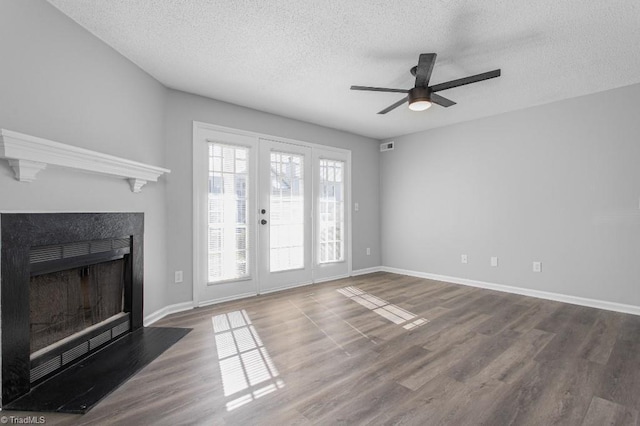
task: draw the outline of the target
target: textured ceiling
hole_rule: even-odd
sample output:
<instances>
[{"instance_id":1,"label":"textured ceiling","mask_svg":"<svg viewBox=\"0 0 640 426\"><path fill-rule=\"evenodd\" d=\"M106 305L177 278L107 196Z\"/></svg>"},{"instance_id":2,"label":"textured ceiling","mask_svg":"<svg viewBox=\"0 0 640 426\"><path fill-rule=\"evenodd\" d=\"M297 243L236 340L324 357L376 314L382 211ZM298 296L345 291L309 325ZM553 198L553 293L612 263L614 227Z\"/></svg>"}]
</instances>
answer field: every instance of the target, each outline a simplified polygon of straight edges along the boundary
<instances>
[{"instance_id":1,"label":"textured ceiling","mask_svg":"<svg viewBox=\"0 0 640 426\"><path fill-rule=\"evenodd\" d=\"M331 0L317 1L295 0L47 0L168 87L256 109L380 139L405 134L640 82L640 1L636 0L488 0L483 2L468 0ZM399 94L349 91L351 85L411 88L415 82L408 70L417 63L419 53L439 53L430 83L435 84L501 67L502 77L439 93L459 103L447 109L435 106L425 112L414 112L403 106L383 116L375 113L403 97Z\"/></svg>"}]
</instances>

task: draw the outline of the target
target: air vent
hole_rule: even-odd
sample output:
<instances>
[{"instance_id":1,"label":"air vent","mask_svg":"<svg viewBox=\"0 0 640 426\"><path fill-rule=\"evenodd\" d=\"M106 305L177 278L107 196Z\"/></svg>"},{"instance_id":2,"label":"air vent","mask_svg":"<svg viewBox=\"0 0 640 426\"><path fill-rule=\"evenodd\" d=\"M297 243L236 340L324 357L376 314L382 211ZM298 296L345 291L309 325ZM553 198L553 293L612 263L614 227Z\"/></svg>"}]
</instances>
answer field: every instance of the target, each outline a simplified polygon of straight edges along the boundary
<instances>
[{"instance_id":1,"label":"air vent","mask_svg":"<svg viewBox=\"0 0 640 426\"><path fill-rule=\"evenodd\" d=\"M91 253L99 253L109 251L112 249L112 244L111 240L99 240L101 241L96 241L92 242L89 249Z\"/></svg>"},{"instance_id":2,"label":"air vent","mask_svg":"<svg viewBox=\"0 0 640 426\"><path fill-rule=\"evenodd\" d=\"M126 248L130 246L130 242L129 238L122 238L120 239L115 239L111 240L112 246L113 249Z\"/></svg>"},{"instance_id":3,"label":"air vent","mask_svg":"<svg viewBox=\"0 0 640 426\"><path fill-rule=\"evenodd\" d=\"M30 263L37 263L77 257L95 253L102 253L123 248L127 248L131 245L129 238L119 238L121 239L103 240L87 241L54 246L45 246L35 247L30 250Z\"/></svg>"},{"instance_id":4,"label":"air vent","mask_svg":"<svg viewBox=\"0 0 640 426\"><path fill-rule=\"evenodd\" d=\"M111 329L112 333L112 338L114 338L124 333L129 330L130 326L128 319L126 322L124 322L117 326Z\"/></svg>"},{"instance_id":5,"label":"air vent","mask_svg":"<svg viewBox=\"0 0 640 426\"><path fill-rule=\"evenodd\" d=\"M85 341L80 344L74 348L62 353L62 364L65 365L81 356L85 354L89 351L89 342Z\"/></svg>"},{"instance_id":6,"label":"air vent","mask_svg":"<svg viewBox=\"0 0 640 426\"><path fill-rule=\"evenodd\" d=\"M66 344L61 347L55 347L45 351L43 354L32 354L31 360L30 381L32 384L41 380L80 359L98 350L129 331L130 327L129 313L123 312L113 319L105 320L106 324L100 327L105 330L92 337L88 333L83 335L80 333L72 342L80 342L69 349L64 351ZM124 316L126 316L125 322L116 323ZM114 323L118 324L112 327L108 326Z\"/></svg>"},{"instance_id":7,"label":"air vent","mask_svg":"<svg viewBox=\"0 0 640 426\"><path fill-rule=\"evenodd\" d=\"M106 330L106 331L97 336L90 339L89 342L89 350L93 350L97 348L103 344L111 340L111 330Z\"/></svg>"},{"instance_id":8,"label":"air vent","mask_svg":"<svg viewBox=\"0 0 640 426\"><path fill-rule=\"evenodd\" d=\"M62 246L50 246L48 247L42 247L32 248L30 251L30 263L36 263L49 261L63 259L63 250Z\"/></svg>"},{"instance_id":9,"label":"air vent","mask_svg":"<svg viewBox=\"0 0 640 426\"><path fill-rule=\"evenodd\" d=\"M30 370L30 382L32 383L50 373L58 369L62 366L61 357L56 355L56 357Z\"/></svg>"},{"instance_id":10,"label":"air vent","mask_svg":"<svg viewBox=\"0 0 640 426\"><path fill-rule=\"evenodd\" d=\"M380 152L382 152L394 150L394 141L390 141L388 142L382 143L380 146Z\"/></svg>"},{"instance_id":11,"label":"air vent","mask_svg":"<svg viewBox=\"0 0 640 426\"><path fill-rule=\"evenodd\" d=\"M82 242L69 244L63 246L63 258L68 258L81 256L86 255L90 253L90 246L89 242Z\"/></svg>"}]
</instances>

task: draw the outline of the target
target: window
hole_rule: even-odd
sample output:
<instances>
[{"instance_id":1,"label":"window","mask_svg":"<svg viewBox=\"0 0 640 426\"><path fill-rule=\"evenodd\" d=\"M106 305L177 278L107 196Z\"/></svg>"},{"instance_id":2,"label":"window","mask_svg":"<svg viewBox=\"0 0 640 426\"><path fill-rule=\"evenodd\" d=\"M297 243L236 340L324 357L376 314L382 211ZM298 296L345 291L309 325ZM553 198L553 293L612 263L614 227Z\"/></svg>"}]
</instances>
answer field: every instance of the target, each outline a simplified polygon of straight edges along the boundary
<instances>
[{"instance_id":1,"label":"window","mask_svg":"<svg viewBox=\"0 0 640 426\"><path fill-rule=\"evenodd\" d=\"M270 177L271 183L270 206L270 271L273 272L304 268L304 199L303 156L295 154L278 152L270 152Z\"/></svg>"},{"instance_id":2,"label":"window","mask_svg":"<svg viewBox=\"0 0 640 426\"><path fill-rule=\"evenodd\" d=\"M247 196L249 183L248 166L249 149L245 147L215 143L209 143L208 149L209 157L208 210L208 282L214 282L248 277L249 273L248 238L247 216L248 202Z\"/></svg>"},{"instance_id":3,"label":"window","mask_svg":"<svg viewBox=\"0 0 640 426\"><path fill-rule=\"evenodd\" d=\"M320 159L319 164L319 234L318 243L319 263L328 263L344 261L344 174L345 164L343 161L324 159Z\"/></svg>"}]
</instances>

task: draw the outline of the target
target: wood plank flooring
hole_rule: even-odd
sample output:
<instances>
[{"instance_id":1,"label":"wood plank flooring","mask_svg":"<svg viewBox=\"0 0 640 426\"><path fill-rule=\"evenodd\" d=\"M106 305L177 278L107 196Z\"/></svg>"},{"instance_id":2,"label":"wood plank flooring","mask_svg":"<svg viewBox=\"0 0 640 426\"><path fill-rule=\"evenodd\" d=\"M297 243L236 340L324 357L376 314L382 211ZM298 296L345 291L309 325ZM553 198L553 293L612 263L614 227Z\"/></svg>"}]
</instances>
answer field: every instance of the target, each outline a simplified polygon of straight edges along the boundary
<instances>
[{"instance_id":1,"label":"wood plank flooring","mask_svg":"<svg viewBox=\"0 0 640 426\"><path fill-rule=\"evenodd\" d=\"M372 424L393 425L640 425L640 317L388 273L376 273L188 311L159 320L156 326L191 327L193 331L83 416L45 413L47 424L224 425ZM2 412L18 417L35 413Z\"/></svg>"}]
</instances>

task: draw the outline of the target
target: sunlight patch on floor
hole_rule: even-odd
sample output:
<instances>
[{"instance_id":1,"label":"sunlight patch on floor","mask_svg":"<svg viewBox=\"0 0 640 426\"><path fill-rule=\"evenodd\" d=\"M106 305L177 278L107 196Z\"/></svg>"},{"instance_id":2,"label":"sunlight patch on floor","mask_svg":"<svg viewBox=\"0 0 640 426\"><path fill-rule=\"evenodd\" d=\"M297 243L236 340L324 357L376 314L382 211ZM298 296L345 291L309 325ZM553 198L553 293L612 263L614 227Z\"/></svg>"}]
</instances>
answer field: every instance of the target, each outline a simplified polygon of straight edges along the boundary
<instances>
[{"instance_id":1,"label":"sunlight patch on floor","mask_svg":"<svg viewBox=\"0 0 640 426\"><path fill-rule=\"evenodd\" d=\"M219 363L223 386L224 396L234 398L225 404L228 412L254 400L284 387L284 382L277 378L279 374L268 352L264 346L246 311L242 310L219 315L212 317L212 321Z\"/></svg>"},{"instance_id":2,"label":"sunlight patch on floor","mask_svg":"<svg viewBox=\"0 0 640 426\"><path fill-rule=\"evenodd\" d=\"M398 325L402 325L405 329L409 330L425 324L429 322L426 318L419 318L414 314L369 293L365 292L358 288L353 286L349 286L343 288L337 289L338 292L392 322Z\"/></svg>"}]
</instances>

